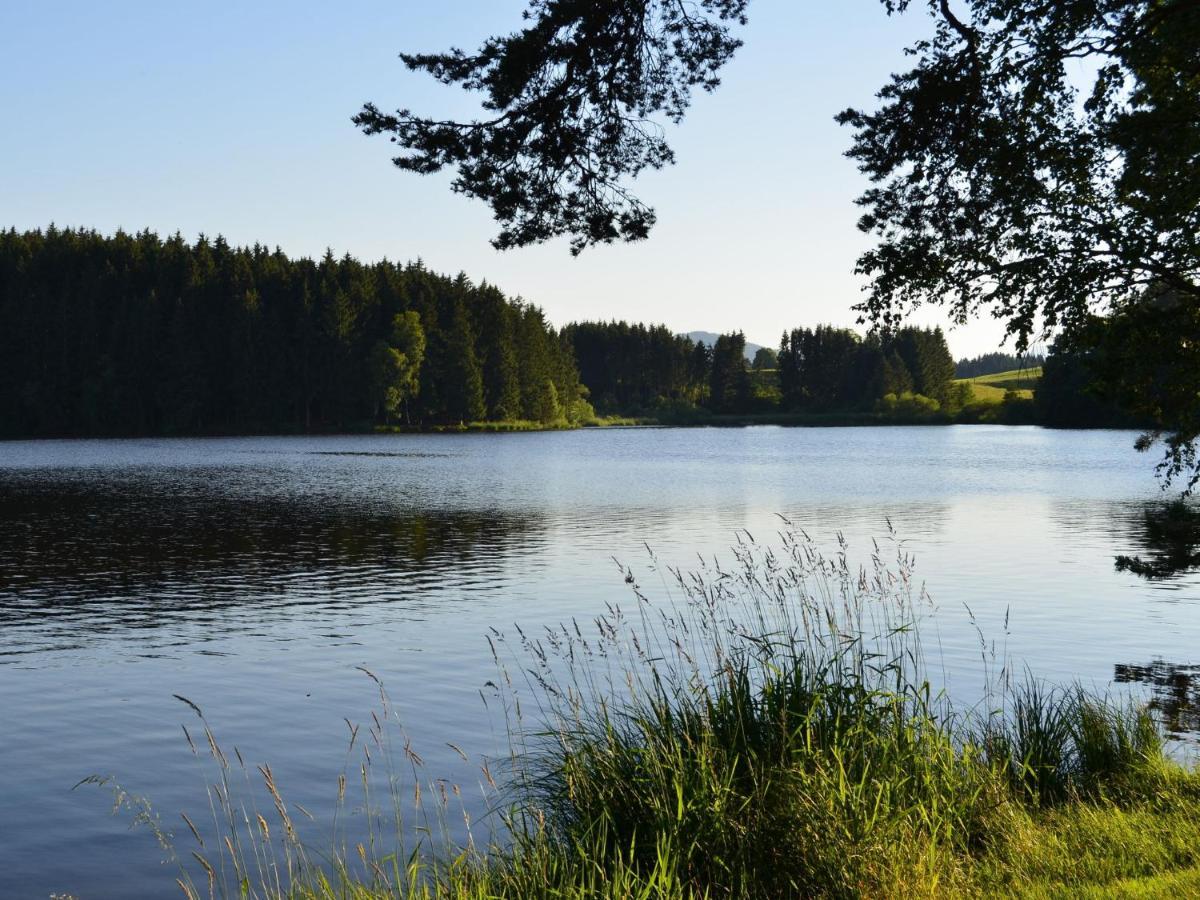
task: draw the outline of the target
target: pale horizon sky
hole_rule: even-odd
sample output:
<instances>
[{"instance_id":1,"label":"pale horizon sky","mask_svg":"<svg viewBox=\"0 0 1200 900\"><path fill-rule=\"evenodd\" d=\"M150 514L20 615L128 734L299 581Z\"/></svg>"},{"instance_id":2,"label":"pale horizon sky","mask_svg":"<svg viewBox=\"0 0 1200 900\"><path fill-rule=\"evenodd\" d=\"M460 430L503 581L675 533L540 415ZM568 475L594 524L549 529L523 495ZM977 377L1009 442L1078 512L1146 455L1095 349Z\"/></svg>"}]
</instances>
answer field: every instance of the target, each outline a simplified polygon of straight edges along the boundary
<instances>
[{"instance_id":1,"label":"pale horizon sky","mask_svg":"<svg viewBox=\"0 0 1200 900\"><path fill-rule=\"evenodd\" d=\"M422 258L431 269L493 283L542 307L557 326L581 318L663 322L677 331L743 329L749 341L775 346L783 329L826 322L852 326L863 280L853 274L854 260L869 241L857 231L855 198L867 183L843 155L852 135L831 120L846 106L870 106L889 73L907 65L902 49L933 28L923 9L889 19L878 0L827 4L753 0L744 43L715 94L698 96L684 125L668 130L679 164L639 179L636 190L659 212L658 225L645 243L596 247L573 259L564 241L499 254L487 243L497 230L486 205L450 193L450 172L424 178L394 169L387 139L363 137L349 120L365 101L439 115L471 116L476 99L405 70L397 53L475 47L485 36L518 28L524 0L410 0L402 2L218 2L202 6L123 0L102 5L62 0L11 0L0 9L0 227L71 226L225 236L232 244L264 243L293 255L320 256L327 248L365 260ZM956 357L997 350L1004 330L991 319L953 329L941 311L924 309L914 322L944 325Z\"/></svg>"}]
</instances>

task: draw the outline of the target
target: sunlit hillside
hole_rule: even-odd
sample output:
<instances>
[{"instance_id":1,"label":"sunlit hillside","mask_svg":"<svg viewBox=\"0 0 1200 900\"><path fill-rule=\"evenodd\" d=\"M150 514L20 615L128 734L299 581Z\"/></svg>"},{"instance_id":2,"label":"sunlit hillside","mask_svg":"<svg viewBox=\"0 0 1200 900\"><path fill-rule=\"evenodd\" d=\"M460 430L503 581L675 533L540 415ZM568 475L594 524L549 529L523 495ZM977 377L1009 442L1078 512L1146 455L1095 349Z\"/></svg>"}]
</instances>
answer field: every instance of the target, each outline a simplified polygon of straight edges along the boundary
<instances>
[{"instance_id":1,"label":"sunlit hillside","mask_svg":"<svg viewBox=\"0 0 1200 900\"><path fill-rule=\"evenodd\" d=\"M956 382L964 382L970 385L976 402L1002 402L1007 391L1014 390L1018 397L1031 399L1036 385L1042 374L1041 366L1024 369L1007 371L974 378L956 379Z\"/></svg>"}]
</instances>

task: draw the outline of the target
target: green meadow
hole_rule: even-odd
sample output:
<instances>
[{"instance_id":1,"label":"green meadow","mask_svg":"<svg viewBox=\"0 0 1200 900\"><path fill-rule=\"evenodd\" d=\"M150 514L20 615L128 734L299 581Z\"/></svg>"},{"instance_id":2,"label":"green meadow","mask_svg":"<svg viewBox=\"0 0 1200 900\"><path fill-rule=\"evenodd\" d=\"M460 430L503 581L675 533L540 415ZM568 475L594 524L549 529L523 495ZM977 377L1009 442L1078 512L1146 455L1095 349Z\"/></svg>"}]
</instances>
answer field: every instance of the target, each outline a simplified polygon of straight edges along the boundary
<instances>
[{"instance_id":1,"label":"green meadow","mask_svg":"<svg viewBox=\"0 0 1200 900\"><path fill-rule=\"evenodd\" d=\"M1020 399L1032 399L1033 391L1042 373L1041 366L1018 370L1012 370L974 378L956 379L954 383L965 383L971 387L974 403L1002 403L1007 391L1013 391Z\"/></svg>"}]
</instances>

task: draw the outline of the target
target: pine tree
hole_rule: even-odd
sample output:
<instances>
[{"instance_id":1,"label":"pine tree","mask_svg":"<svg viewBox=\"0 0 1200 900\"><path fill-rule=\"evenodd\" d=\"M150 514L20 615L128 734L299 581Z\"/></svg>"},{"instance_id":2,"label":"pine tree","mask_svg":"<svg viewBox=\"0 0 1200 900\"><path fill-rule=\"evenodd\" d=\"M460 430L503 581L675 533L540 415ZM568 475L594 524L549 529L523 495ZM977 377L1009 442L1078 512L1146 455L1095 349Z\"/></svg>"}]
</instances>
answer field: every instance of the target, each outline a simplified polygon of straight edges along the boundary
<instances>
[{"instance_id":1,"label":"pine tree","mask_svg":"<svg viewBox=\"0 0 1200 900\"><path fill-rule=\"evenodd\" d=\"M745 356L745 336L739 331L720 335L713 346L709 388L709 404L715 411L722 412L745 411L750 397L750 385Z\"/></svg>"},{"instance_id":2,"label":"pine tree","mask_svg":"<svg viewBox=\"0 0 1200 900\"><path fill-rule=\"evenodd\" d=\"M397 399L415 424L522 415L537 405L549 378L562 416L584 416L588 409L571 348L535 308L506 299L497 289L436 275L420 264L362 263L352 258L293 259L264 247L234 248L221 238L201 237L190 244L177 234L163 241L148 231L110 235L52 227L44 231L0 231L0 436L233 432L248 430L312 430L364 425L383 414L381 375L391 368L390 416L395 416ZM411 372L417 330L425 337L424 361ZM400 314L410 333L407 338L396 331ZM397 352L385 363L381 345Z\"/></svg>"}]
</instances>

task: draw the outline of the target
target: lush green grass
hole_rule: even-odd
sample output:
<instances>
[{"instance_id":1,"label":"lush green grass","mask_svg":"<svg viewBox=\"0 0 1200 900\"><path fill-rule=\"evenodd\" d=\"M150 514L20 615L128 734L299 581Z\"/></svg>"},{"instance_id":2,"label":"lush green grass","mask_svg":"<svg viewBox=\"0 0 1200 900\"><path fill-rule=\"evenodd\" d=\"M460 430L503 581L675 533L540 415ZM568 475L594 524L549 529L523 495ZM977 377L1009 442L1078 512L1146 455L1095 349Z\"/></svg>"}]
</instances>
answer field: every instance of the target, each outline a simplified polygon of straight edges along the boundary
<instances>
[{"instance_id":1,"label":"lush green grass","mask_svg":"<svg viewBox=\"0 0 1200 900\"><path fill-rule=\"evenodd\" d=\"M266 768L266 816L236 788L247 769L223 752L203 721L194 751L208 760L212 830L180 877L188 896L379 897L1153 897L1195 888L1200 864L1200 776L1166 759L1158 731L1145 712L1073 687L1053 688L996 667L992 686L973 708L956 707L933 687L920 636L931 610L903 553L857 570L842 550L826 559L808 539L785 531L780 546L761 547L747 535L730 560L689 573L667 569L669 596L650 597L627 569L634 602L627 610L615 605L585 628L578 622L508 642L497 632L490 637L497 665L496 700L505 711L512 748L504 779L484 770L499 825L484 842L453 845L444 826L458 791L428 779L407 739L395 754L394 714L380 684L381 710L356 736L364 753L359 798L339 780L339 800L348 808L376 809L369 839L351 848L337 841L314 852ZM370 771L382 765L388 789L376 799Z\"/></svg>"},{"instance_id":2,"label":"lush green grass","mask_svg":"<svg viewBox=\"0 0 1200 900\"><path fill-rule=\"evenodd\" d=\"M1042 370L1040 366L1019 370L1013 370L974 378L956 379L956 383L967 383L971 388L976 403L1002 403L1007 391L1013 391L1019 398L1032 399L1034 389L1041 376Z\"/></svg>"},{"instance_id":3,"label":"lush green grass","mask_svg":"<svg viewBox=\"0 0 1200 900\"><path fill-rule=\"evenodd\" d=\"M1017 810L1005 841L979 864L975 879L984 893L1030 898L1123 897L1161 897L1194 896L1200 885L1200 855L1195 844L1200 837L1195 777L1179 785L1179 779L1163 773L1158 779L1143 773L1137 793L1117 800L1092 800L1073 803L1038 815Z\"/></svg>"}]
</instances>

